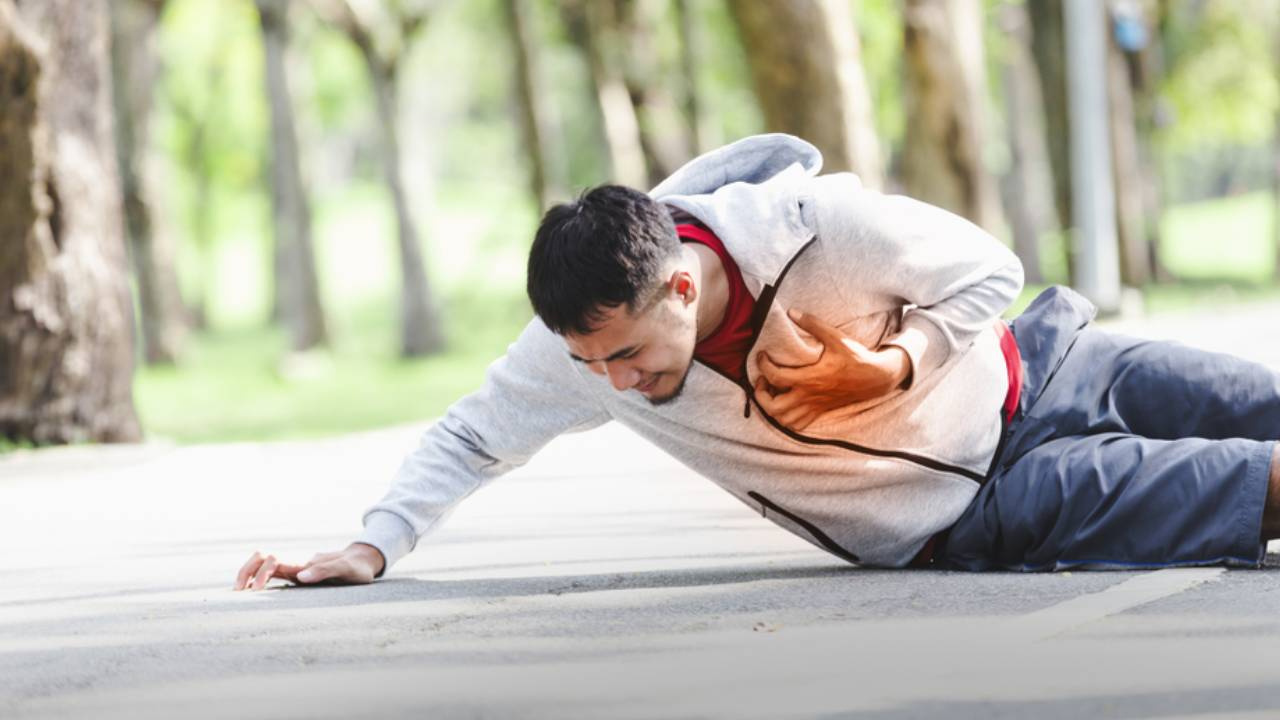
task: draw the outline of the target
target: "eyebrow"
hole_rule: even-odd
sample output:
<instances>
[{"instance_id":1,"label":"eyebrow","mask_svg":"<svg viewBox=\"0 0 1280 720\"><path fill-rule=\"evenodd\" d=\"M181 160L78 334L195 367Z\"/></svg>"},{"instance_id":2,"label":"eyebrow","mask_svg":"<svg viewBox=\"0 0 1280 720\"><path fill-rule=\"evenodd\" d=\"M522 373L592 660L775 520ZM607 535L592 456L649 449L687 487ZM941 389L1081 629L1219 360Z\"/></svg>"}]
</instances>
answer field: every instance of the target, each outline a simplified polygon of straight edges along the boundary
<instances>
[{"instance_id":1,"label":"eyebrow","mask_svg":"<svg viewBox=\"0 0 1280 720\"><path fill-rule=\"evenodd\" d=\"M621 349L602 360L604 362L612 361L631 354L637 350L638 346L633 345ZM597 362L597 360L582 358L570 352L569 355L574 360L586 364L586 363Z\"/></svg>"}]
</instances>

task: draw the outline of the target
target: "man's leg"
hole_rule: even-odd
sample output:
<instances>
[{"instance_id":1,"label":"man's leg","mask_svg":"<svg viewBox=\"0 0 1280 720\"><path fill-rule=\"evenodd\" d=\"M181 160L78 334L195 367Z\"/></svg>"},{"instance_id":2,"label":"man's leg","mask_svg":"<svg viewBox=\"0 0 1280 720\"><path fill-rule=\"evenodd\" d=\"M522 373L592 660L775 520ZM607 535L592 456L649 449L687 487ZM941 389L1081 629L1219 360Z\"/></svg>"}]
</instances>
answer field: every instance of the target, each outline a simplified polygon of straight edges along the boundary
<instances>
[{"instance_id":1,"label":"man's leg","mask_svg":"<svg viewBox=\"0 0 1280 720\"><path fill-rule=\"evenodd\" d=\"M1277 476L1276 443L1238 438L1155 440L1119 432L1054 439L1031 449L988 481L951 531L940 556L943 563L969 570L1000 568L1028 571L1056 570L1074 567L1123 568L1221 564L1257 567L1264 558L1263 536L1275 533L1280 513L1280 482Z\"/></svg>"},{"instance_id":2,"label":"man's leg","mask_svg":"<svg viewBox=\"0 0 1280 720\"><path fill-rule=\"evenodd\" d=\"M1144 340L1090 328L1082 330L1076 342L1030 414L1044 419L1055 427L1057 437L1113 432L1163 439L1190 437L1217 439L1237 437L1264 440L1280 440L1280 372L1230 355L1205 351L1172 342Z\"/></svg>"}]
</instances>

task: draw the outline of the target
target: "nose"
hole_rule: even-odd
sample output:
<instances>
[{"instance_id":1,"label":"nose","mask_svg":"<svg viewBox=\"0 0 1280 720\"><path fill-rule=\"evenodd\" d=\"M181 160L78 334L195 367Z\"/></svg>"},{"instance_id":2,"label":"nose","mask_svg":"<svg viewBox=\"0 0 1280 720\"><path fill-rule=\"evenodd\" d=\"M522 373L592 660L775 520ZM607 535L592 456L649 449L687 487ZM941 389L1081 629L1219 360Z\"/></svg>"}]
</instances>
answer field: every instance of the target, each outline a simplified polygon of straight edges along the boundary
<instances>
[{"instance_id":1,"label":"nose","mask_svg":"<svg viewBox=\"0 0 1280 720\"><path fill-rule=\"evenodd\" d=\"M604 364L604 367L610 381L615 390L622 391L629 389L638 383L640 378L640 373L630 366L620 361L613 361Z\"/></svg>"}]
</instances>

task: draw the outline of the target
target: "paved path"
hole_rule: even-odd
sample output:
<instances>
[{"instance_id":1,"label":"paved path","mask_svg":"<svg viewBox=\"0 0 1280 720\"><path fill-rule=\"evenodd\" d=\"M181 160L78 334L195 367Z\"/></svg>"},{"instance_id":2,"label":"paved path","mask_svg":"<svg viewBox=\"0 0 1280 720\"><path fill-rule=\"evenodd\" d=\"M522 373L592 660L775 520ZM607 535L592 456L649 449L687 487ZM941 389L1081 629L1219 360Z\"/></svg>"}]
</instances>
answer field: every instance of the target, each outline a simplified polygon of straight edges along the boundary
<instances>
[{"instance_id":1,"label":"paved path","mask_svg":"<svg viewBox=\"0 0 1280 720\"><path fill-rule=\"evenodd\" d=\"M382 493L395 466L421 430L420 425L315 442L171 448L160 446L61 449L0 457L0 718L347 718L351 717L572 718L726 717L981 718L1277 717L1280 711L1280 557L1265 571L1184 570L1028 575L863 570L845 565L780 530L619 427L556 440L528 466L470 498L443 529L373 586L343 588L276 588L260 593L231 593L234 571L255 548L297 560L344 545L357 531L359 512ZM1280 306L1199 310L1118 328L1228 350L1280 367Z\"/></svg>"}]
</instances>

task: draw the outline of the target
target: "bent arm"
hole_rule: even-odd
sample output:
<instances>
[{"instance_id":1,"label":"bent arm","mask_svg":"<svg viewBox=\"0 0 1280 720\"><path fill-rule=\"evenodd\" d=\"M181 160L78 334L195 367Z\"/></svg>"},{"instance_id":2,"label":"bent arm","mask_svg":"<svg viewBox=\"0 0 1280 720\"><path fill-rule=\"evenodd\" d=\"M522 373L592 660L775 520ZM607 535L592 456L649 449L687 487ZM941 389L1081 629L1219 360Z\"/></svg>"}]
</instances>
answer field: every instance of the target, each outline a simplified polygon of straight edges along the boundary
<instances>
[{"instance_id":1,"label":"bent arm","mask_svg":"<svg viewBox=\"0 0 1280 720\"><path fill-rule=\"evenodd\" d=\"M364 514L364 530L356 541L376 548L386 560L379 575L413 549L419 539L439 525L460 501L489 481L527 462L538 450L559 434L589 429L610 419L567 355L563 342L535 318L503 357L490 366L481 389L453 404L442 419L425 433L418 448L406 457L394 478L390 491Z\"/></svg>"},{"instance_id":2,"label":"bent arm","mask_svg":"<svg viewBox=\"0 0 1280 720\"><path fill-rule=\"evenodd\" d=\"M1022 289L1024 273L1020 260L1007 247L977 225L951 212L904 196L888 195L862 188L855 175L837 173L815 180L816 229L829 259L835 285L850 298L853 293L869 293L906 307L899 330L883 342L903 349L911 360L910 386L921 382L957 353L961 353L1011 305Z\"/></svg>"}]
</instances>

